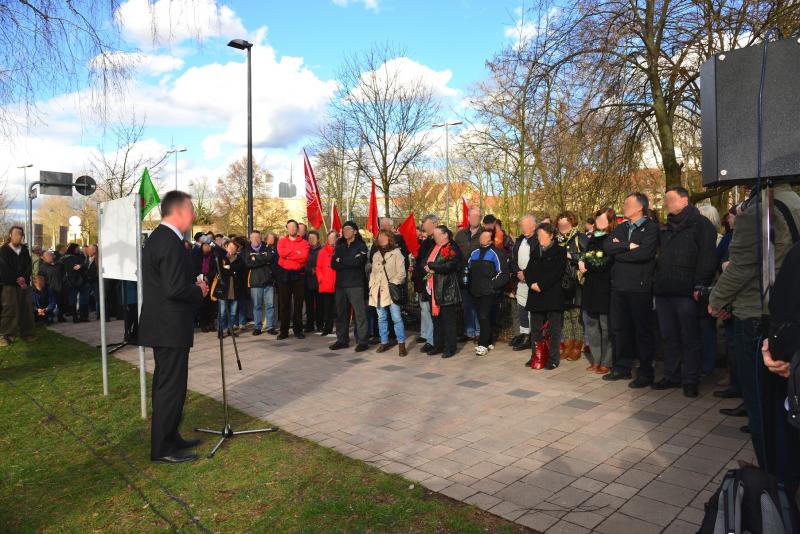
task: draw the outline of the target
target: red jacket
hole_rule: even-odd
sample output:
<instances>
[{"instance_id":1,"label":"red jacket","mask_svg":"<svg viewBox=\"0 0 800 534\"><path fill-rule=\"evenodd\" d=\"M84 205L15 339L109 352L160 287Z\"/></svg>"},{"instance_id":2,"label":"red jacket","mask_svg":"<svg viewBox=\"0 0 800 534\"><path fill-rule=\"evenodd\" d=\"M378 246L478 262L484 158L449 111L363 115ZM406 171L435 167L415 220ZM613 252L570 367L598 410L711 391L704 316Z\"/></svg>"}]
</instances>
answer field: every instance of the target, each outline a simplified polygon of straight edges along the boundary
<instances>
[{"instance_id":1,"label":"red jacket","mask_svg":"<svg viewBox=\"0 0 800 534\"><path fill-rule=\"evenodd\" d=\"M300 237L296 237L293 239L288 236L284 236L278 241L277 248L279 259L278 263L284 269L288 271L300 270L304 268L309 256L309 243Z\"/></svg>"},{"instance_id":2,"label":"red jacket","mask_svg":"<svg viewBox=\"0 0 800 534\"><path fill-rule=\"evenodd\" d=\"M332 269L332 258L335 247L326 244L318 253L316 271L316 275L319 285L319 293L335 293L336 271Z\"/></svg>"}]
</instances>

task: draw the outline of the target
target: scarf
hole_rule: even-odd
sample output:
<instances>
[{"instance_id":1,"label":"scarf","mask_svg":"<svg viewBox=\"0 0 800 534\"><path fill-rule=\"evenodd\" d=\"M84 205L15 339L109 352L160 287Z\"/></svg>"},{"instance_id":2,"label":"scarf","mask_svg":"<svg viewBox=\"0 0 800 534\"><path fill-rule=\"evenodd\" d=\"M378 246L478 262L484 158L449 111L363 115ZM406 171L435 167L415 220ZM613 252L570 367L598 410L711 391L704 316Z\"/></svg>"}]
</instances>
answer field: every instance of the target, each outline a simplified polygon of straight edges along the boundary
<instances>
[{"instance_id":1,"label":"scarf","mask_svg":"<svg viewBox=\"0 0 800 534\"><path fill-rule=\"evenodd\" d=\"M572 239L577 233L577 228L573 228L568 234L564 235L559 234L557 237L557 240L560 246L565 247L569 244Z\"/></svg>"},{"instance_id":2,"label":"scarf","mask_svg":"<svg viewBox=\"0 0 800 534\"><path fill-rule=\"evenodd\" d=\"M205 254L202 258L201 268L201 272L202 274L207 276L209 273L212 254L210 252L209 254Z\"/></svg>"},{"instance_id":3,"label":"scarf","mask_svg":"<svg viewBox=\"0 0 800 534\"><path fill-rule=\"evenodd\" d=\"M427 291L431 297L431 312L432 316L438 316L440 312L440 306L436 303L434 287L434 276L432 272L426 281ZM433 263L444 245L435 245L428 258L426 263Z\"/></svg>"},{"instance_id":4,"label":"scarf","mask_svg":"<svg viewBox=\"0 0 800 534\"><path fill-rule=\"evenodd\" d=\"M692 206L688 206L677 214L668 213L667 220L667 224L674 230L679 227L693 214L693 210L697 209Z\"/></svg>"}]
</instances>

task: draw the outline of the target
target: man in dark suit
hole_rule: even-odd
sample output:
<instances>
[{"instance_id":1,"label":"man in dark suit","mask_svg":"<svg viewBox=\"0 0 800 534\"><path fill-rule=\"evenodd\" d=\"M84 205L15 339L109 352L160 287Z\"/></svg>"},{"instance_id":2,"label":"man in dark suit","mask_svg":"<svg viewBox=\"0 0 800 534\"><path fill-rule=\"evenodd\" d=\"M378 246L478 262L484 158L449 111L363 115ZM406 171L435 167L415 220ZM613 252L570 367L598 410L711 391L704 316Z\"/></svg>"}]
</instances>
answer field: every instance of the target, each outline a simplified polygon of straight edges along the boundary
<instances>
[{"instance_id":1,"label":"man in dark suit","mask_svg":"<svg viewBox=\"0 0 800 534\"><path fill-rule=\"evenodd\" d=\"M153 348L155 363L152 388L151 460L160 463L177 463L195 460L198 456L185 450L200 444L199 440L183 440L178 431L187 390L189 352L193 342L194 317L208 291L207 283L195 279L189 252L185 249L182 236L191 228L195 215L190 195L179 191L170 191L163 199L161 205L162 222L148 237L142 253L142 270L143 298L138 337L140 345Z\"/></svg>"}]
</instances>

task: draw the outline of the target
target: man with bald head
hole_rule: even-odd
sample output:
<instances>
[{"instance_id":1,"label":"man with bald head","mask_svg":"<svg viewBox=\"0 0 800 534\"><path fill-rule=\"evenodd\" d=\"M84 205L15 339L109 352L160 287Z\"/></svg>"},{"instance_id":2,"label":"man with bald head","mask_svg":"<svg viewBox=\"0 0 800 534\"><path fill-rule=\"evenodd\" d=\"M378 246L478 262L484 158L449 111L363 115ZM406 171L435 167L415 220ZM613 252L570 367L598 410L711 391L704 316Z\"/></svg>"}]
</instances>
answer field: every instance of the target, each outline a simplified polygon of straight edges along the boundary
<instances>
[{"instance_id":1,"label":"man with bald head","mask_svg":"<svg viewBox=\"0 0 800 534\"><path fill-rule=\"evenodd\" d=\"M520 233L513 246L510 267L511 276L517 280L516 291L516 299L519 322L519 333L511 342L513 350L518 351L530 349L531 344L529 315L526 306L529 288L525 281L524 273L529 261L531 251L535 249L537 242L535 231L537 224L536 217L531 213L526 213L520 221Z\"/></svg>"},{"instance_id":2,"label":"man with bald head","mask_svg":"<svg viewBox=\"0 0 800 534\"><path fill-rule=\"evenodd\" d=\"M482 229L482 214L479 208L471 208L468 213L468 227L460 230L455 235L454 240L459 248L461 253L464 258L469 258L472 252L480 247L479 240L479 236ZM480 333L479 329L477 313L473 300L468 291L462 291L464 321L464 332L458 341L464 341L471 339L476 342Z\"/></svg>"}]
</instances>

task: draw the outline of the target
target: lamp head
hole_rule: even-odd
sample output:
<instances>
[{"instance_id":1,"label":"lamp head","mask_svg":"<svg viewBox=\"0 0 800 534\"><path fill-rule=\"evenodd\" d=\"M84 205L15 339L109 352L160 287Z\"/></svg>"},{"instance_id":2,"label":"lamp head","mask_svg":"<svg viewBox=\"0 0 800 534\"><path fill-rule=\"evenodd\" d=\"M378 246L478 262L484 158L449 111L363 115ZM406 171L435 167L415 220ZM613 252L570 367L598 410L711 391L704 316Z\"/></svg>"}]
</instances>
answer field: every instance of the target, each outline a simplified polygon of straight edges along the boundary
<instances>
[{"instance_id":1,"label":"lamp head","mask_svg":"<svg viewBox=\"0 0 800 534\"><path fill-rule=\"evenodd\" d=\"M243 39L232 39L228 44L228 46L236 49L243 50L250 49L253 45L249 42Z\"/></svg>"}]
</instances>

